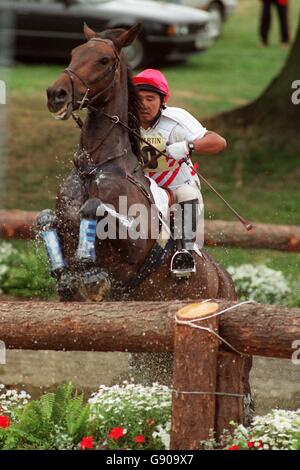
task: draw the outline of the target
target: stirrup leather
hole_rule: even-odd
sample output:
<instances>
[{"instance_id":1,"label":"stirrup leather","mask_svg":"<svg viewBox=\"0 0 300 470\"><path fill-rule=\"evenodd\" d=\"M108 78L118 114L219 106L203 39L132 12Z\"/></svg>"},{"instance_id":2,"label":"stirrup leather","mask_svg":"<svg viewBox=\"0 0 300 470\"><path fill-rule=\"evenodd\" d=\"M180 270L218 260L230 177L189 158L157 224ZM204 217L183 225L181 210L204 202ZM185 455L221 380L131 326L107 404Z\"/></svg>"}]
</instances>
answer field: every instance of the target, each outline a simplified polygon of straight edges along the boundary
<instances>
[{"instance_id":1,"label":"stirrup leather","mask_svg":"<svg viewBox=\"0 0 300 470\"><path fill-rule=\"evenodd\" d=\"M190 277L191 274L196 272L196 267L195 262L192 255L187 249L176 250L171 260L171 264L170 267L171 275L177 278Z\"/></svg>"}]
</instances>

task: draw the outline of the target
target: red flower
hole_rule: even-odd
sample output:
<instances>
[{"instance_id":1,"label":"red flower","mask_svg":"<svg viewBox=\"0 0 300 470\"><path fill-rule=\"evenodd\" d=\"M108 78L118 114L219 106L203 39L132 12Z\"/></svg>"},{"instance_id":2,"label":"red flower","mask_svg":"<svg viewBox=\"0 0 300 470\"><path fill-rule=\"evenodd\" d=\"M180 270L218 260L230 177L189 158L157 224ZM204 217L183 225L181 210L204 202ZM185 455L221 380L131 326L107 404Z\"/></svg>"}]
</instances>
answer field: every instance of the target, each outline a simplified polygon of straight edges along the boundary
<instances>
[{"instance_id":1,"label":"red flower","mask_svg":"<svg viewBox=\"0 0 300 470\"><path fill-rule=\"evenodd\" d=\"M138 443L145 443L145 439L144 439L143 435L138 435L134 438L133 442Z\"/></svg>"},{"instance_id":2,"label":"red flower","mask_svg":"<svg viewBox=\"0 0 300 470\"><path fill-rule=\"evenodd\" d=\"M116 427L112 429L108 437L112 439L118 440L120 438L125 436L124 432L124 428L120 427Z\"/></svg>"},{"instance_id":3,"label":"red flower","mask_svg":"<svg viewBox=\"0 0 300 470\"><path fill-rule=\"evenodd\" d=\"M94 442L93 441L93 437L91 436L86 436L88 437L83 437L80 443L80 448L83 450L88 449L92 449L93 447Z\"/></svg>"},{"instance_id":4,"label":"red flower","mask_svg":"<svg viewBox=\"0 0 300 470\"><path fill-rule=\"evenodd\" d=\"M250 449L254 447L255 446L255 442L253 441L249 441L247 444L248 448Z\"/></svg>"},{"instance_id":5,"label":"red flower","mask_svg":"<svg viewBox=\"0 0 300 470\"><path fill-rule=\"evenodd\" d=\"M1 415L0 418L0 428L4 429L8 428L10 424L10 420L7 416L3 415Z\"/></svg>"},{"instance_id":6,"label":"red flower","mask_svg":"<svg viewBox=\"0 0 300 470\"><path fill-rule=\"evenodd\" d=\"M259 448L263 448L263 442L260 440L259 439L257 447Z\"/></svg>"},{"instance_id":7,"label":"red flower","mask_svg":"<svg viewBox=\"0 0 300 470\"><path fill-rule=\"evenodd\" d=\"M232 446L227 449L229 450L240 450L240 447L236 445L232 445Z\"/></svg>"}]
</instances>

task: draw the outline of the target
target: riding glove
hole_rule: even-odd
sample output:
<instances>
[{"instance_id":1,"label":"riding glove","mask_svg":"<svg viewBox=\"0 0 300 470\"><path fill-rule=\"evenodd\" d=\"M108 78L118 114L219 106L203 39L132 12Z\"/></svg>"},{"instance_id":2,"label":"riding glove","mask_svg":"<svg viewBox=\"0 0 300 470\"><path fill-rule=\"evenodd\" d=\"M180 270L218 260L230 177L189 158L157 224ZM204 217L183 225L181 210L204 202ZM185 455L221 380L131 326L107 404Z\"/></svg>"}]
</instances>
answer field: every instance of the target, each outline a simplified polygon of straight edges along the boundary
<instances>
[{"instance_id":1,"label":"riding glove","mask_svg":"<svg viewBox=\"0 0 300 470\"><path fill-rule=\"evenodd\" d=\"M180 160L184 158L189 156L189 147L187 142L185 141L181 141L183 142L177 142L166 146L166 152L168 156L176 160Z\"/></svg>"}]
</instances>

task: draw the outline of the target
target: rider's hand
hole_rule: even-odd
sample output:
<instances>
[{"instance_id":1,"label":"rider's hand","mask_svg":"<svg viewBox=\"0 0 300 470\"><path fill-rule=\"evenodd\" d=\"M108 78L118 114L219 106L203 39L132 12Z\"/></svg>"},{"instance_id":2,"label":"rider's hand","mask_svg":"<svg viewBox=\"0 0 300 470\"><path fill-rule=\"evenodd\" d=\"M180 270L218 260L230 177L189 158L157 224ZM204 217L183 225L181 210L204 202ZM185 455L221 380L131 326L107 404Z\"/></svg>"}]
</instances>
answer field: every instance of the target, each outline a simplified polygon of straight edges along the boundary
<instances>
[{"instance_id":1,"label":"rider's hand","mask_svg":"<svg viewBox=\"0 0 300 470\"><path fill-rule=\"evenodd\" d=\"M183 142L179 142L171 144L166 146L166 152L168 156L176 160L180 160L189 156L189 147L187 142L185 141L181 141Z\"/></svg>"}]
</instances>

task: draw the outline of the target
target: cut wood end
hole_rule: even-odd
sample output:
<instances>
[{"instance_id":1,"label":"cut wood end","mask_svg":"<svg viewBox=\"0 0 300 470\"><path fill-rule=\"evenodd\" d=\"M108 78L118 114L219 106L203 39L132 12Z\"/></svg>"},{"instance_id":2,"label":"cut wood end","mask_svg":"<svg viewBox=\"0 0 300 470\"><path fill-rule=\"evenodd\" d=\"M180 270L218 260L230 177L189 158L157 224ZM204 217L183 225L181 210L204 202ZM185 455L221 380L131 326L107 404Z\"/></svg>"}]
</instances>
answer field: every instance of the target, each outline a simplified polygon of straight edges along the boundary
<instances>
[{"instance_id":1,"label":"cut wood end","mask_svg":"<svg viewBox=\"0 0 300 470\"><path fill-rule=\"evenodd\" d=\"M217 312L219 308L218 304L214 302L203 302L199 303L193 303L180 309L177 313L177 318L179 319L186 320L191 319L202 318L210 315Z\"/></svg>"}]
</instances>

